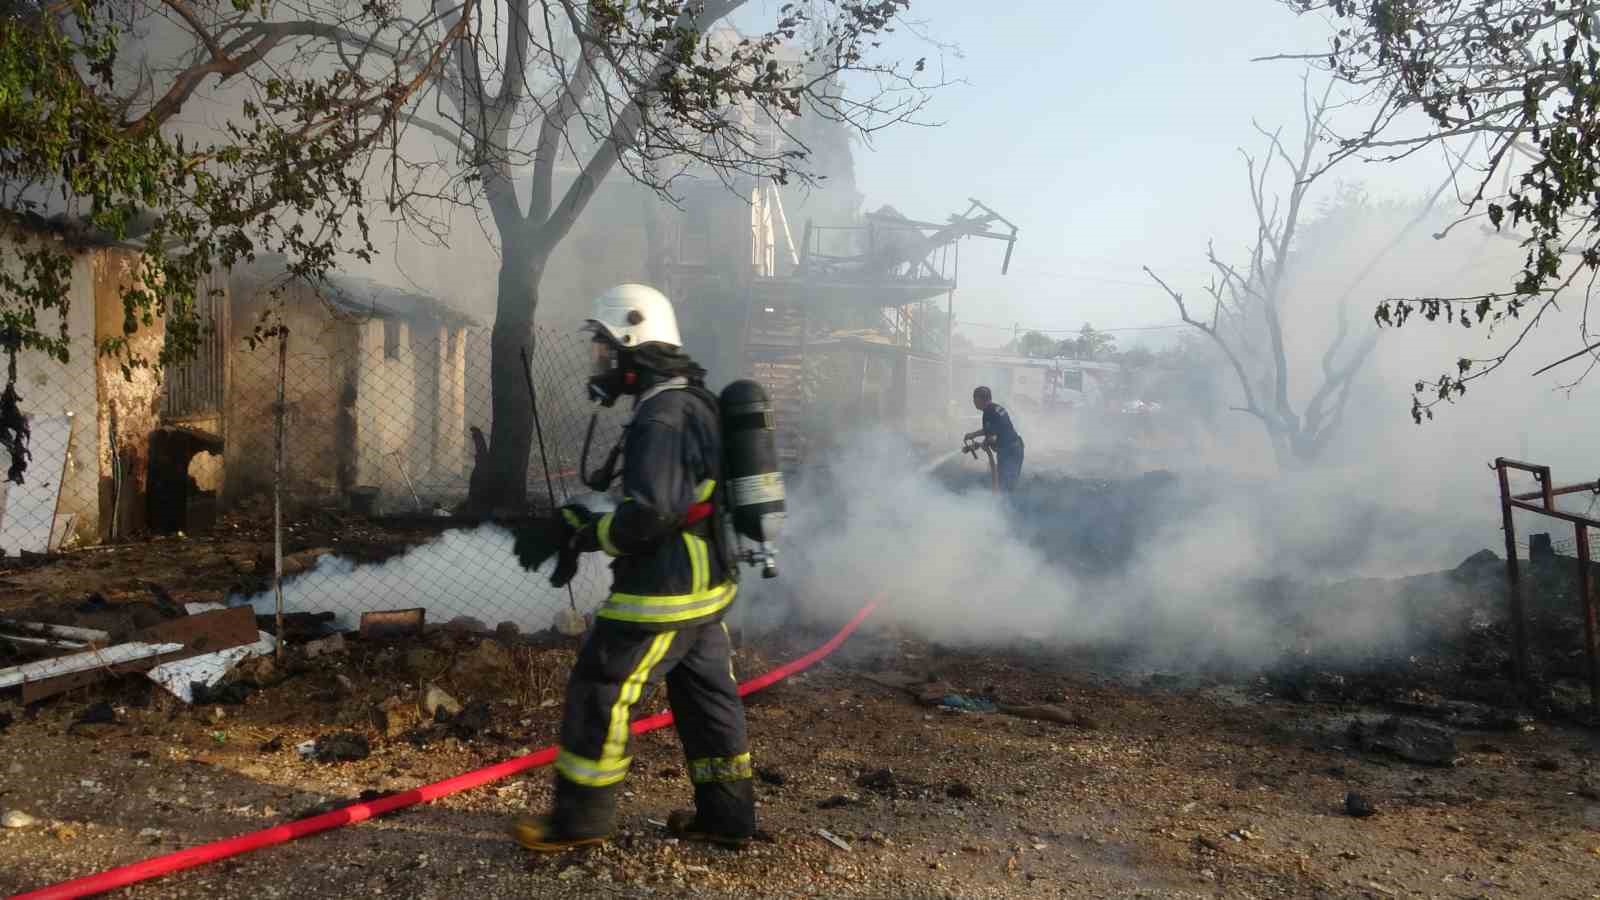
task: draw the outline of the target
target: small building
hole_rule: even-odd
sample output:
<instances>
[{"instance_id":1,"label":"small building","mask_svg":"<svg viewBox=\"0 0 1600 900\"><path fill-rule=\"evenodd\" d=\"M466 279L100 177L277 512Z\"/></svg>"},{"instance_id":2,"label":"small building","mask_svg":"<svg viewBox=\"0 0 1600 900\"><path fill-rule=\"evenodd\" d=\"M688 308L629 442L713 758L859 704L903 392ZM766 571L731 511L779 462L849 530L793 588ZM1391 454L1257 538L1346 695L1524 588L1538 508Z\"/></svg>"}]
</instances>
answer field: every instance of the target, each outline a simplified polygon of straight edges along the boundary
<instances>
[{"instance_id":1,"label":"small building","mask_svg":"<svg viewBox=\"0 0 1600 900\"><path fill-rule=\"evenodd\" d=\"M1121 366L1115 363L1058 358L1034 358L991 353L971 353L953 360L956 385L989 386L1000 403L1017 408L1045 411L1066 408L1101 407L1114 396L1114 384L1121 372Z\"/></svg>"},{"instance_id":2,"label":"small building","mask_svg":"<svg viewBox=\"0 0 1600 900\"><path fill-rule=\"evenodd\" d=\"M320 286L284 279L281 261L270 260L231 272L224 289L206 301L202 317L211 324L207 345L191 360L173 368L164 379L160 419L163 430L185 436L158 479L183 488L183 501L163 490L161 531L184 528L170 510L193 510L202 521L209 506L228 506L271 489L274 474L276 407L280 376L277 325L286 331L283 370L286 493L297 503L343 504L359 493L382 498L434 498L464 494L472 460L467 434L467 337L476 320L422 293L347 275L332 275ZM220 457L201 445L208 435L221 447Z\"/></svg>"},{"instance_id":3,"label":"small building","mask_svg":"<svg viewBox=\"0 0 1600 900\"><path fill-rule=\"evenodd\" d=\"M286 488L295 502L344 503L359 487L380 497L430 498L464 494L472 460L467 425L466 344L474 320L435 298L359 278L336 274L319 288L286 279L282 260L268 259L211 277L198 292L198 314L208 327L193 358L165 369L122 366L120 359L97 352L104 340L123 337L123 293L139 276L139 251L109 244L75 245L65 320L69 352L66 362L32 350L17 355L17 391L32 431L31 458L23 483L0 486L0 549L13 554L135 535L204 528L218 510L272 487L279 366L276 337L251 343L260 330L281 322L288 334L284 370ZM160 319L140 326L129 340L129 352L154 362L167 335ZM58 238L45 234L13 237L13 246Z\"/></svg>"}]
</instances>

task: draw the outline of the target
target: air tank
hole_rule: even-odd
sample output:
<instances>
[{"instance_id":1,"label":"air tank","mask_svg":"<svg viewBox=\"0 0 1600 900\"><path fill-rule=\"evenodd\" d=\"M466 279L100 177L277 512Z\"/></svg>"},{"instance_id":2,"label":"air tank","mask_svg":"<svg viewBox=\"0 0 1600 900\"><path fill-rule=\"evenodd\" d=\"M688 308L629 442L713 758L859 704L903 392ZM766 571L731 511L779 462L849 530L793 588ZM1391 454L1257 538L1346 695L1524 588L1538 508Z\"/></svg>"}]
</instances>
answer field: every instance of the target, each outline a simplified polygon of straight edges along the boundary
<instances>
[{"instance_id":1,"label":"air tank","mask_svg":"<svg viewBox=\"0 0 1600 900\"><path fill-rule=\"evenodd\" d=\"M719 404L723 434L724 478L728 485L734 531L739 535L755 543L757 549L744 555L745 560L761 566L764 579L778 576L775 543L780 534L785 514L785 491L777 453L775 416L769 396L761 385L751 380L739 380L730 384L720 393Z\"/></svg>"}]
</instances>

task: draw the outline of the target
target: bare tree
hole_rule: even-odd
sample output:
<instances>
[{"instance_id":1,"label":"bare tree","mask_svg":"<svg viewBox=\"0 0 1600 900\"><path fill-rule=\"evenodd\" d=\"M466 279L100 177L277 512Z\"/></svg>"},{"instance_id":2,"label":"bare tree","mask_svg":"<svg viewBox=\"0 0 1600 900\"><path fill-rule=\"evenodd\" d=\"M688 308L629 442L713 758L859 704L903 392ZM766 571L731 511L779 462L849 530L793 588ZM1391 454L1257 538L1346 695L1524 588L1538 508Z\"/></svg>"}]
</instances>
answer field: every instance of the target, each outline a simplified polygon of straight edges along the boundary
<instances>
[{"instance_id":1,"label":"bare tree","mask_svg":"<svg viewBox=\"0 0 1600 900\"><path fill-rule=\"evenodd\" d=\"M521 505L533 428L517 362L528 343L545 266L614 168L669 198L680 178L713 178L745 192L757 179L808 182L807 147L791 128L805 117L826 119L863 133L915 118L936 82L923 61L874 62L883 37L897 28L910 0L810 0L779 7L765 31L745 36L720 25L747 0L362 0L285 0L263 7L234 0L15 0L0 10L7 64L0 67L0 196L6 221L129 241L145 249L161 276L129 289L129 331L162 315L171 337L194 337L193 292L200 274L263 250L287 253L293 274L320 277L345 249L370 258L369 214L375 201L425 240L450 241L447 206L463 205L478 214L501 253L492 353L493 420L487 477L475 478L474 505ZM42 309L65 316L64 255L48 247L20 251L22 266L0 268L0 339L65 355L66 335L37 327ZM178 115L207 92L237 104L206 140L183 139ZM66 208L50 199L68 184Z\"/></svg>"},{"instance_id":2,"label":"bare tree","mask_svg":"<svg viewBox=\"0 0 1600 900\"><path fill-rule=\"evenodd\" d=\"M1593 197L1600 171L1600 41L1600 4L1571 0L1279 0L1297 13L1316 15L1332 30L1326 51L1275 56L1321 66L1360 94L1371 114L1358 128L1338 136L1326 167L1348 158L1386 163L1440 148L1474 173L1474 182L1460 192L1461 222L1479 220L1518 239L1527 248L1521 271L1509 274L1506 290L1461 296L1388 298L1376 307L1379 323L1398 326L1417 316L1427 321L1509 328L1511 338L1488 356L1458 358L1452 370L1418 383L1412 409L1415 419L1432 418L1435 406L1463 395L1469 383L1499 370L1542 322L1572 311L1578 351L1534 373L1583 359L1588 364L1566 381L1574 386L1600 363L1600 327L1589 317L1595 277L1600 268L1600 206ZM1583 292L1583 303L1562 307L1560 300L1575 288Z\"/></svg>"},{"instance_id":3,"label":"bare tree","mask_svg":"<svg viewBox=\"0 0 1600 900\"><path fill-rule=\"evenodd\" d=\"M892 31L908 0L787 4L767 32L750 37L714 27L744 5L746 0L672 1L635 6L593 1L529 0L452 12L435 0L435 13L454 30L468 13L476 17L454 42L451 67L433 108L409 122L453 143L460 166L446 178L453 197L485 209L501 253L496 314L491 344L492 426L487 477L478 478L477 509L522 501L533 428L520 372L519 352L528 344L543 274L555 249L570 232L604 179L619 166L634 180L671 199L678 179L711 177L745 191L756 179L807 180L807 148L790 130L802 115L825 118L864 133L911 119L925 105L924 62L875 64L868 59L881 34ZM864 96L844 92L844 77L872 87ZM564 186L556 178L570 161Z\"/></svg>"},{"instance_id":4,"label":"bare tree","mask_svg":"<svg viewBox=\"0 0 1600 900\"><path fill-rule=\"evenodd\" d=\"M1226 357L1244 401L1236 409L1257 418L1266 432L1281 465L1316 461L1342 426L1353 383L1377 346L1378 329L1353 326L1349 306L1353 295L1383 259L1426 219L1450 180L1435 192L1393 239L1368 260L1333 304L1337 328L1321 354L1310 397L1300 404L1292 387L1296 368L1285 340L1286 318L1308 312L1290 308L1290 283L1296 268L1296 246L1311 191L1327 168L1318 166L1318 147L1325 134L1333 83L1313 97L1307 81L1303 94L1303 134L1297 145L1286 145L1281 129L1269 131L1257 124L1267 149L1259 158L1243 150L1257 231L1246 262L1241 266L1222 259L1212 243L1207 249L1207 261L1215 274L1206 289L1212 306L1209 316L1197 317L1182 294L1146 266L1145 271L1174 300L1183 321L1208 338ZM1271 179L1281 169L1288 194L1275 194L1268 185Z\"/></svg>"}]
</instances>

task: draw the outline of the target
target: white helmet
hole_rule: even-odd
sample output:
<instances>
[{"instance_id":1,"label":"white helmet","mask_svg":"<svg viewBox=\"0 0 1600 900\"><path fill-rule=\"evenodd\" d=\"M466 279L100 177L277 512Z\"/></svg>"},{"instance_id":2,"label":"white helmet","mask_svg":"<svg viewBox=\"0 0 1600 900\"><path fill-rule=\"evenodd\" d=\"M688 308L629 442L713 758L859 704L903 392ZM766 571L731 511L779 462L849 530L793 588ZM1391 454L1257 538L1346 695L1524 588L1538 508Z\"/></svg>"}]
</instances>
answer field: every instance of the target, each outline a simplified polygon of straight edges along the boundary
<instances>
[{"instance_id":1,"label":"white helmet","mask_svg":"<svg viewBox=\"0 0 1600 900\"><path fill-rule=\"evenodd\" d=\"M595 300L592 317L585 324L597 333L603 333L619 346L630 349L647 343L658 343L681 349L682 343L672 304L665 295L653 288L642 284L626 283L609 289Z\"/></svg>"}]
</instances>

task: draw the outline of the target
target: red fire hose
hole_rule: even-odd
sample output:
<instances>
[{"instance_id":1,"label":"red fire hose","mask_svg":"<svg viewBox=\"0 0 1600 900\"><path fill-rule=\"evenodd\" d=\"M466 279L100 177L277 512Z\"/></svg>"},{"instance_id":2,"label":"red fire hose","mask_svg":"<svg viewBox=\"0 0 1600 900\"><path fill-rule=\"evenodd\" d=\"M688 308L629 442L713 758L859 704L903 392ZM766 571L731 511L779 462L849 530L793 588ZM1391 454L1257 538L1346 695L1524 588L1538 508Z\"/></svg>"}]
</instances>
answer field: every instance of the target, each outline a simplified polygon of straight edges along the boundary
<instances>
[{"instance_id":1,"label":"red fire hose","mask_svg":"<svg viewBox=\"0 0 1600 900\"><path fill-rule=\"evenodd\" d=\"M357 823L401 809L468 790L554 762L559 748L552 746L521 757L373 801L353 804L327 813L243 835L205 844L14 896L12 900L52 900L92 896L154 878L347 825ZM739 685L740 697L756 692L807 668L833 652L876 607L876 600L867 603L838 633L814 651ZM631 726L632 734L642 734L663 728L674 721L670 711L635 720Z\"/></svg>"}]
</instances>

